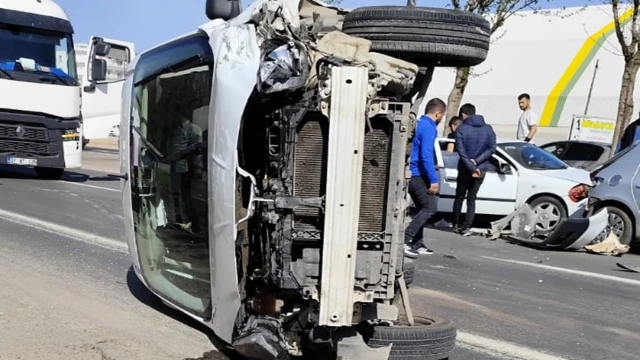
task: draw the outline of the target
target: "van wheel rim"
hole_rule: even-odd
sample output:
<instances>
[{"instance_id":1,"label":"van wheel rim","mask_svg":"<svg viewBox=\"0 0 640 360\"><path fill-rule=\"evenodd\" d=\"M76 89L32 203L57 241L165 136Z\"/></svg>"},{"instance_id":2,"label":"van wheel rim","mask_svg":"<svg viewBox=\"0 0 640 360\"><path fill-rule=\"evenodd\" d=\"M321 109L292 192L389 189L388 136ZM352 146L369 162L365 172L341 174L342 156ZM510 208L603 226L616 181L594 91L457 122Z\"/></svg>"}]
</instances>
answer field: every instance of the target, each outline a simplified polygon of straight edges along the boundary
<instances>
[{"instance_id":1,"label":"van wheel rim","mask_svg":"<svg viewBox=\"0 0 640 360\"><path fill-rule=\"evenodd\" d=\"M537 217L536 229L543 232L551 232L557 225L561 217L561 213L559 208L555 204L547 202L538 204L534 209Z\"/></svg>"}]
</instances>

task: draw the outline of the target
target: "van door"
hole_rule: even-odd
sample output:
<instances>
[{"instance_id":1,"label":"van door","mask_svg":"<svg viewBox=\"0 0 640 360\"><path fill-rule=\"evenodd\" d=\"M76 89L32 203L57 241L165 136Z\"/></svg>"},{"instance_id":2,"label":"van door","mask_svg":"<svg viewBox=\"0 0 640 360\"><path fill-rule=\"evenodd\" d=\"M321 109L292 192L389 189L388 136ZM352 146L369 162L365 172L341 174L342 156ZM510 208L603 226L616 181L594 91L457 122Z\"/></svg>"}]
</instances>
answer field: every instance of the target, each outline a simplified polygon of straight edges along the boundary
<instances>
[{"instance_id":1,"label":"van door","mask_svg":"<svg viewBox=\"0 0 640 360\"><path fill-rule=\"evenodd\" d=\"M89 45L86 55L78 61L78 72L81 79L82 95L83 136L86 140L107 138L111 136L118 136L121 107L121 98L126 71L135 54L133 43L97 37L90 37ZM107 78L98 82L91 78L93 59L105 59L107 66ZM101 41L109 45L108 53L104 55L96 53L96 44Z\"/></svg>"}]
</instances>

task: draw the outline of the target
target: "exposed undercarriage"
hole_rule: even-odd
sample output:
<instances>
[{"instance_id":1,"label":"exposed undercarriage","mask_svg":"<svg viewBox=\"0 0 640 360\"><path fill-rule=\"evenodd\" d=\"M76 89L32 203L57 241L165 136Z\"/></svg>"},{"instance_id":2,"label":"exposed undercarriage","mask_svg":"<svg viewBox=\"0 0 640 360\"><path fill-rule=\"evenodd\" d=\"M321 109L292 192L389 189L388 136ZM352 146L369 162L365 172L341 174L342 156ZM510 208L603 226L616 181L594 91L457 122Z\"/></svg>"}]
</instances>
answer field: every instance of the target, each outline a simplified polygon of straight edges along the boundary
<instances>
[{"instance_id":1,"label":"exposed undercarriage","mask_svg":"<svg viewBox=\"0 0 640 360\"><path fill-rule=\"evenodd\" d=\"M265 5L258 32L266 35L261 45L262 56L257 87L245 108L238 144L238 173L236 187L236 217L239 221L236 245L237 272L243 306L237 318L233 346L244 356L257 359L281 359L290 355L319 354L324 359L334 356L345 359L445 358L455 344L455 328L446 320L435 318L414 318L408 305L407 280L414 275L404 275L409 265L403 256L404 223L406 204L406 165L413 126L437 60L432 58L414 63L372 51L372 41L337 31L323 31L323 22L320 16L309 17L294 33L289 27L278 28L276 19L283 14ZM427 343L411 348L408 341L426 336L427 330L438 330L443 342L439 354ZM405 58L414 62L419 51L412 49ZM355 16L351 25L363 20ZM399 51L386 51L391 55L398 55Z\"/></svg>"}]
</instances>

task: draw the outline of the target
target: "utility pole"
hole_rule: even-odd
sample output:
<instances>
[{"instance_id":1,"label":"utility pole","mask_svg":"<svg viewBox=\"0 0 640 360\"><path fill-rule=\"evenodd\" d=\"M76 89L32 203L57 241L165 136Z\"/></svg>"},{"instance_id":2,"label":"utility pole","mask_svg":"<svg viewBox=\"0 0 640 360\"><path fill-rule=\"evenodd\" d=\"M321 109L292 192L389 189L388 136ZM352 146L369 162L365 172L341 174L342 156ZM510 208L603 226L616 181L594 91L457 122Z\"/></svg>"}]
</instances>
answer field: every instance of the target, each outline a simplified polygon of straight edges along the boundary
<instances>
[{"instance_id":1,"label":"utility pole","mask_svg":"<svg viewBox=\"0 0 640 360\"><path fill-rule=\"evenodd\" d=\"M594 85L599 65L599 58L596 62L589 91L583 116L588 116L588 112L593 90Z\"/></svg>"}]
</instances>

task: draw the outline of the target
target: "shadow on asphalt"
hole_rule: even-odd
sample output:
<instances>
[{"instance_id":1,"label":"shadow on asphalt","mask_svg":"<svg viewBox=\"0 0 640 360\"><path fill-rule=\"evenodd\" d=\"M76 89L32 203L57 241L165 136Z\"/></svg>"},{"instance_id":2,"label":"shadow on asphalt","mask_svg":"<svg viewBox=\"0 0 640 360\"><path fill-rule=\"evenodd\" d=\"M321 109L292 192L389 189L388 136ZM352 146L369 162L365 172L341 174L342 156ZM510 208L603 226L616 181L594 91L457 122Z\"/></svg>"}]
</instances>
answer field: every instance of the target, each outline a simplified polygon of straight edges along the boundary
<instances>
[{"instance_id":1,"label":"shadow on asphalt","mask_svg":"<svg viewBox=\"0 0 640 360\"><path fill-rule=\"evenodd\" d=\"M0 178L5 179L30 179L39 180L39 179L32 168L0 165ZM71 171L65 171L61 180L69 182L83 183L90 181L98 181L102 182L113 181L120 181L120 179L116 177L104 176L91 176L87 174ZM46 182L50 180L42 180Z\"/></svg>"},{"instance_id":2,"label":"shadow on asphalt","mask_svg":"<svg viewBox=\"0 0 640 360\"><path fill-rule=\"evenodd\" d=\"M137 277L132 267L130 267L126 277L127 284L130 291L137 300L164 315L169 317L199 331L208 336L210 340L217 350L214 350L204 353L202 357L196 358L187 358L183 360L244 360L232 348L228 346L212 332L212 330L182 313L165 305L161 300L145 287Z\"/></svg>"}]
</instances>

